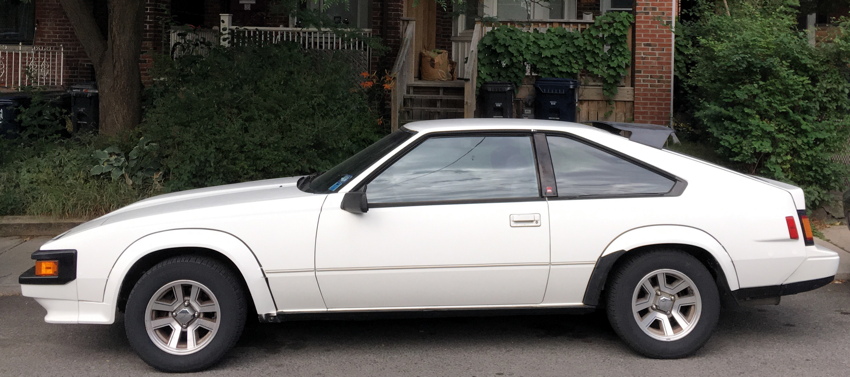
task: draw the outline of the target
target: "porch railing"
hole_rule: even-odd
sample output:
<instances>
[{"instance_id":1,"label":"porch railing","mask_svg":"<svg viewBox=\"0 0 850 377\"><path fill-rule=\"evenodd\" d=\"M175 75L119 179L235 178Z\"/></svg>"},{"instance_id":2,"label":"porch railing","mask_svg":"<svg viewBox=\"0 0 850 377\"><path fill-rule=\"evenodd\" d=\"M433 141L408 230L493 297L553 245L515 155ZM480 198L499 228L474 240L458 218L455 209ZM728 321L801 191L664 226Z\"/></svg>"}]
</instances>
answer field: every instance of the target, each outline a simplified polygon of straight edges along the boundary
<instances>
[{"instance_id":1,"label":"porch railing","mask_svg":"<svg viewBox=\"0 0 850 377\"><path fill-rule=\"evenodd\" d=\"M367 40L372 34L371 29L354 29L337 32L326 29L322 30L310 28L270 27L238 26L232 25L232 14L221 14L220 23L221 30L220 43L224 46L238 46L250 43L271 44L286 42L292 42L296 43L306 50L335 51L351 51L361 53L363 70L367 70L371 59L371 48Z\"/></svg>"},{"instance_id":2,"label":"porch railing","mask_svg":"<svg viewBox=\"0 0 850 377\"><path fill-rule=\"evenodd\" d=\"M402 18L403 32L403 37L399 53L392 70L392 74L395 75L395 84L393 87L391 95L391 130L394 131L398 129L399 123L400 110L406 93L408 84L414 80L415 76L416 53L413 48L415 27L415 23L414 19Z\"/></svg>"},{"instance_id":3,"label":"porch railing","mask_svg":"<svg viewBox=\"0 0 850 377\"><path fill-rule=\"evenodd\" d=\"M64 85L64 47L24 46L20 44L16 46L0 45L0 88L16 89L25 86L59 87Z\"/></svg>"},{"instance_id":4,"label":"porch railing","mask_svg":"<svg viewBox=\"0 0 850 377\"><path fill-rule=\"evenodd\" d=\"M477 91L477 71L478 59L477 55L478 51L477 47L478 43L482 36L483 30L481 23L476 23L474 27L471 40L476 43L469 43L468 48L465 52L463 77L467 79L464 85L464 118L474 118L476 109L477 99L476 93Z\"/></svg>"}]
</instances>

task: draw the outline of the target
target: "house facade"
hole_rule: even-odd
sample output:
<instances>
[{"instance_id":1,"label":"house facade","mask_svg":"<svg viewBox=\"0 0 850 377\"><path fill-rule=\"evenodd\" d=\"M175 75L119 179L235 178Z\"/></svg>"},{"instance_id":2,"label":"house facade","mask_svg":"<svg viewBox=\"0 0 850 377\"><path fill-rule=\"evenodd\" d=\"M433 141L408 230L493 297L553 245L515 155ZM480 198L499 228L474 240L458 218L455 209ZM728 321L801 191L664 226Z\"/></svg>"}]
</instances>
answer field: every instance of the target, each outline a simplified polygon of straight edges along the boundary
<instances>
[{"instance_id":1,"label":"house facade","mask_svg":"<svg viewBox=\"0 0 850 377\"><path fill-rule=\"evenodd\" d=\"M462 69L467 64L477 42L473 39L477 24L481 30L478 39L487 29L481 25L481 19L523 23L545 23L546 27L578 27L607 12L631 12L636 16L630 38L633 57L630 74L624 81L612 108L609 101L599 97L599 91L587 86L579 94L580 121L602 119L669 125L672 109L674 43L673 24L678 11L678 0L556 0L548 2L525 0L483 0L470 3L465 15L459 15L450 5L445 9L433 0L352 0L347 6L338 4L326 7L325 13L342 26L365 29L372 35L381 37L389 52L382 56L369 56L368 69L374 72L392 71L404 47L417 52L423 49L443 49L451 52L451 58L459 63L459 72L474 72ZM299 31L302 26L297 19L275 13L271 0L143 0L146 4L143 37L143 54L138 62L147 81L153 54L166 53L174 42L169 29L189 26L203 30L218 28L225 19L221 14L226 14L231 25L239 26ZM34 51L62 49L62 61L42 64L62 67L53 70L60 78L58 85L63 86L94 80L92 68L58 0L0 1L0 54L8 50ZM11 88L8 78L15 74L7 57L0 55L0 86ZM105 20L106 0L93 0L94 12ZM414 24L412 41L405 40L406 25ZM322 1L311 0L303 6L323 7ZM24 63L40 59L23 57ZM459 73L460 79L471 79ZM447 84L462 87L463 83ZM466 116L475 115L465 111Z\"/></svg>"}]
</instances>

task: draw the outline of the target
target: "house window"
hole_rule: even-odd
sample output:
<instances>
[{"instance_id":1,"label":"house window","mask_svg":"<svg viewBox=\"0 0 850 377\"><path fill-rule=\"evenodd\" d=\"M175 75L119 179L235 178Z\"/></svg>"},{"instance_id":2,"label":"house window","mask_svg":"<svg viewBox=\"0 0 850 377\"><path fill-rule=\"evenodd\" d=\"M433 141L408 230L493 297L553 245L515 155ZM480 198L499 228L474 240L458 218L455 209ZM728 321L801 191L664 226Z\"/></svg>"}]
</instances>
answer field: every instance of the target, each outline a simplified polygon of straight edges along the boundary
<instances>
[{"instance_id":1,"label":"house window","mask_svg":"<svg viewBox=\"0 0 850 377\"><path fill-rule=\"evenodd\" d=\"M356 28L365 29L369 28L369 18L371 1L367 0L353 0L346 2L333 1L326 4L324 0L314 1L310 0L307 5L312 9L323 9L323 13L329 17L333 22L341 27L348 28Z\"/></svg>"},{"instance_id":2,"label":"house window","mask_svg":"<svg viewBox=\"0 0 850 377\"><path fill-rule=\"evenodd\" d=\"M551 20L576 19L576 0L554 0L550 1L534 0L484 0L484 16L495 17L500 20L510 21L543 20Z\"/></svg>"},{"instance_id":3,"label":"house window","mask_svg":"<svg viewBox=\"0 0 850 377\"><path fill-rule=\"evenodd\" d=\"M634 8L634 0L603 0L602 4L603 10L602 8L603 13L610 11L622 11L631 12Z\"/></svg>"},{"instance_id":4,"label":"house window","mask_svg":"<svg viewBox=\"0 0 850 377\"><path fill-rule=\"evenodd\" d=\"M33 2L24 2L20 0L8 0L4 1L0 1L0 44L8 44L17 43L32 44L34 39L35 29L34 5Z\"/></svg>"}]
</instances>

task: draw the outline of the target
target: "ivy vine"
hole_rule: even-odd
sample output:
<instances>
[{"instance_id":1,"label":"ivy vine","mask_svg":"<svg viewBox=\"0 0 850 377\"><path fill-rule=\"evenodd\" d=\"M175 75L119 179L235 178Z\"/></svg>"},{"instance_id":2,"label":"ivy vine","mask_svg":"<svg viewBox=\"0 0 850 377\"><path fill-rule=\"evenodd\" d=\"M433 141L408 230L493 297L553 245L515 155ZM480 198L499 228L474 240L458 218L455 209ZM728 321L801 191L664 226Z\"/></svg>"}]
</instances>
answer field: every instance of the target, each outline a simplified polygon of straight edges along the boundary
<instances>
[{"instance_id":1,"label":"ivy vine","mask_svg":"<svg viewBox=\"0 0 850 377\"><path fill-rule=\"evenodd\" d=\"M606 98L611 98L616 95L619 82L626 74L631 63L631 53L627 44L627 34L634 21L633 14L622 12L610 12L597 18L594 24L581 32L568 30L564 28L550 28L544 32L537 31L527 32L513 26L499 25L483 37L478 44L479 62L478 70L479 82L496 81L504 81L520 85L529 67L532 72L542 77L577 78L580 73L589 74L601 80L603 85L603 93Z\"/></svg>"}]
</instances>

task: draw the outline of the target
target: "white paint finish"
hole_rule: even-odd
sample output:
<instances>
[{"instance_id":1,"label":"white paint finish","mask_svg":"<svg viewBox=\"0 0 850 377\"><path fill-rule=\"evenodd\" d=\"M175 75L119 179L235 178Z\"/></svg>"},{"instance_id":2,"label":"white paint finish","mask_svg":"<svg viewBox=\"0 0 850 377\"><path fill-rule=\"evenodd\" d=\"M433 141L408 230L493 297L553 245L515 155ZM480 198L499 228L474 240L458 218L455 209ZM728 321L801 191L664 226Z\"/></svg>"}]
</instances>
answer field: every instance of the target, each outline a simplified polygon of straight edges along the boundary
<instances>
[{"instance_id":1,"label":"white paint finish","mask_svg":"<svg viewBox=\"0 0 850 377\"><path fill-rule=\"evenodd\" d=\"M557 304L582 305L584 296L588 282L595 266L592 262L588 264L566 265L556 265L551 267L550 271L550 275L543 304Z\"/></svg>"},{"instance_id":2,"label":"white paint finish","mask_svg":"<svg viewBox=\"0 0 850 377\"><path fill-rule=\"evenodd\" d=\"M72 281L62 285L21 285L22 296L50 299L63 300L78 300L78 296L77 281Z\"/></svg>"},{"instance_id":3,"label":"white paint finish","mask_svg":"<svg viewBox=\"0 0 850 377\"><path fill-rule=\"evenodd\" d=\"M308 312L325 311L326 308L317 284L315 273L313 270L307 272L273 273L268 273L268 283L274 297L279 311L290 312Z\"/></svg>"},{"instance_id":4,"label":"white paint finish","mask_svg":"<svg viewBox=\"0 0 850 377\"><path fill-rule=\"evenodd\" d=\"M47 312L44 318L45 322L56 324L75 324L79 323L79 310L78 308L79 302L75 300L70 300L43 298L36 296L36 300Z\"/></svg>"},{"instance_id":5,"label":"white paint finish","mask_svg":"<svg viewBox=\"0 0 850 377\"><path fill-rule=\"evenodd\" d=\"M549 270L548 266L528 266L526 267L485 267L416 269L320 272L319 277L323 295L330 309L375 308L436 307L535 304L541 302Z\"/></svg>"},{"instance_id":6,"label":"white paint finish","mask_svg":"<svg viewBox=\"0 0 850 377\"><path fill-rule=\"evenodd\" d=\"M357 215L339 209L342 195L330 195L324 206L317 237L316 265L319 284L329 309L354 305L353 298L385 307L391 306L454 305L458 303L495 304L515 304L538 303L542 300L549 268L539 266L549 262L548 218L546 201L370 208L368 213ZM510 227L510 215L524 213L541 213L541 227ZM489 292L494 287L510 287L511 294L502 298ZM481 266L476 268L436 268L434 267ZM357 295L350 295L351 287L357 287ZM506 264L519 267L487 267ZM371 271L351 271L370 267Z\"/></svg>"},{"instance_id":7,"label":"white paint finish","mask_svg":"<svg viewBox=\"0 0 850 377\"><path fill-rule=\"evenodd\" d=\"M186 247L196 247L212 250L225 256L238 268L253 298L256 309L259 314L272 313L276 312L276 308L261 268L252 252L243 242L231 235L223 232L204 229L179 229L152 234L140 239L123 252L113 267L105 291L104 302L115 305L122 281L133 265L143 257L158 250Z\"/></svg>"},{"instance_id":8,"label":"white paint finish","mask_svg":"<svg viewBox=\"0 0 850 377\"><path fill-rule=\"evenodd\" d=\"M79 304L79 312L78 323L83 324L110 324L114 323L116 311L115 306L107 303L99 303L80 301Z\"/></svg>"},{"instance_id":9,"label":"white paint finish","mask_svg":"<svg viewBox=\"0 0 850 377\"><path fill-rule=\"evenodd\" d=\"M819 279L824 277L835 276L840 262L838 253L816 245L807 247L808 256L805 260L783 284L787 284Z\"/></svg>"}]
</instances>

